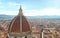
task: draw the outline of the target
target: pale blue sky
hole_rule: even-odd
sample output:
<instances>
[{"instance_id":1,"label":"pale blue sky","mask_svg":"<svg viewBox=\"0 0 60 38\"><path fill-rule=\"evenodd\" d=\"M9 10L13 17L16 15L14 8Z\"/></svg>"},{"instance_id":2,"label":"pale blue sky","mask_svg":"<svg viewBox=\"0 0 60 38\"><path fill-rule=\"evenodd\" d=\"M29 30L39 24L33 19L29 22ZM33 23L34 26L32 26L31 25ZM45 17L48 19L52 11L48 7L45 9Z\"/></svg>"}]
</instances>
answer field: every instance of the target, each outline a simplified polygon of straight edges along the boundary
<instances>
[{"instance_id":1,"label":"pale blue sky","mask_svg":"<svg viewBox=\"0 0 60 38\"><path fill-rule=\"evenodd\" d=\"M23 12L25 16L31 16L44 15L60 15L60 0L0 0L0 14L15 15L17 15L21 4L23 11Z\"/></svg>"}]
</instances>

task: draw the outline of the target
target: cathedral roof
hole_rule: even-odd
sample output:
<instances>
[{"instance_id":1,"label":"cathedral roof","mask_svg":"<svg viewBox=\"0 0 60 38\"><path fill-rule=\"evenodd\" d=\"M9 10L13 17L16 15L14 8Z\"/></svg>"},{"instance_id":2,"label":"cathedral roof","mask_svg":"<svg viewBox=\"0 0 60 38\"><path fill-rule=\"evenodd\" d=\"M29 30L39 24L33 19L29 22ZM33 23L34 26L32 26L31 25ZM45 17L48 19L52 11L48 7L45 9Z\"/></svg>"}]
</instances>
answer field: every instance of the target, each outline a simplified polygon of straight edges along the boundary
<instances>
[{"instance_id":1,"label":"cathedral roof","mask_svg":"<svg viewBox=\"0 0 60 38\"><path fill-rule=\"evenodd\" d=\"M10 34L13 35L20 35L18 36L26 35L30 34L31 31L29 22L27 20L25 17L24 15L23 17L22 9L20 7L19 12L19 14L12 20L10 24L9 29L8 29Z\"/></svg>"}]
</instances>

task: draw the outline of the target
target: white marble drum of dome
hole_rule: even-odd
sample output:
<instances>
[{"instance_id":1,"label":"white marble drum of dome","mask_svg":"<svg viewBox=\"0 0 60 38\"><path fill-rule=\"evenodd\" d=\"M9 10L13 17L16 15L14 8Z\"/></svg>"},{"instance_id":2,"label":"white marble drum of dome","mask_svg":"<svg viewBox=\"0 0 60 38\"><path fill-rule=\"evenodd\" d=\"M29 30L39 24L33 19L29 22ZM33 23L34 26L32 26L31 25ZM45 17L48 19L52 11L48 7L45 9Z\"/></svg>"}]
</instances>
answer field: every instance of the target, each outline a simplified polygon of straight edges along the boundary
<instances>
[{"instance_id":1,"label":"white marble drum of dome","mask_svg":"<svg viewBox=\"0 0 60 38\"><path fill-rule=\"evenodd\" d=\"M31 26L30 28L31 25L27 20L25 17L25 15L24 17L22 11L21 7L20 7L18 15L14 18L12 20L9 26L9 27L8 31L10 36L17 37L30 35L31 33Z\"/></svg>"}]
</instances>

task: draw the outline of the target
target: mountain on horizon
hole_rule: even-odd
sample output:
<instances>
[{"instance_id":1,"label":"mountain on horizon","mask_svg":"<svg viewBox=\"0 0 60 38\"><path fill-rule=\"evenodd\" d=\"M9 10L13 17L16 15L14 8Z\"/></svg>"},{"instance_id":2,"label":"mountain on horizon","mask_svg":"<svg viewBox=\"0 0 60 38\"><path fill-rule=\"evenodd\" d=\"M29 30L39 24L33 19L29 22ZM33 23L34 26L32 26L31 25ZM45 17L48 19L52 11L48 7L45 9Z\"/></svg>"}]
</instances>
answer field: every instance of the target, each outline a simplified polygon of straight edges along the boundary
<instances>
[{"instance_id":1,"label":"mountain on horizon","mask_svg":"<svg viewBox=\"0 0 60 38\"><path fill-rule=\"evenodd\" d=\"M11 19L15 16L14 15L10 15L0 14L0 19Z\"/></svg>"},{"instance_id":2,"label":"mountain on horizon","mask_svg":"<svg viewBox=\"0 0 60 38\"><path fill-rule=\"evenodd\" d=\"M55 18L60 19L60 16L57 16L54 15L50 16L26 16L27 18L32 19L38 19L40 18L45 19L43 18L48 19L54 18L55 20ZM15 15L10 15L0 14L0 20L1 18L4 19L11 19L15 17Z\"/></svg>"},{"instance_id":3,"label":"mountain on horizon","mask_svg":"<svg viewBox=\"0 0 60 38\"><path fill-rule=\"evenodd\" d=\"M50 18L56 19L60 19L60 16L56 16L52 15L54 16L28 16L28 18L35 19L40 19L38 18L47 19L52 19Z\"/></svg>"}]
</instances>

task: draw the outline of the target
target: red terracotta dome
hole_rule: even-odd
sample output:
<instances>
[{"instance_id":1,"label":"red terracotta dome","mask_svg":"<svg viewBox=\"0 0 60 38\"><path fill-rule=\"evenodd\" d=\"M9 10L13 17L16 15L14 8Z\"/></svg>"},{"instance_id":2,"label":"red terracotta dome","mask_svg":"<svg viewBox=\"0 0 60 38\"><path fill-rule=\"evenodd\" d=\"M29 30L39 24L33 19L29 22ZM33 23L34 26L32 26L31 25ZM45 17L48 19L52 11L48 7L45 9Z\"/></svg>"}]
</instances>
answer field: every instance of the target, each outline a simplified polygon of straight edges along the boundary
<instances>
[{"instance_id":1,"label":"red terracotta dome","mask_svg":"<svg viewBox=\"0 0 60 38\"><path fill-rule=\"evenodd\" d=\"M19 13L11 22L9 28L9 33L10 35L23 36L27 35L31 33L30 25L26 18L25 17L24 15L23 17L22 9L20 7Z\"/></svg>"}]
</instances>

